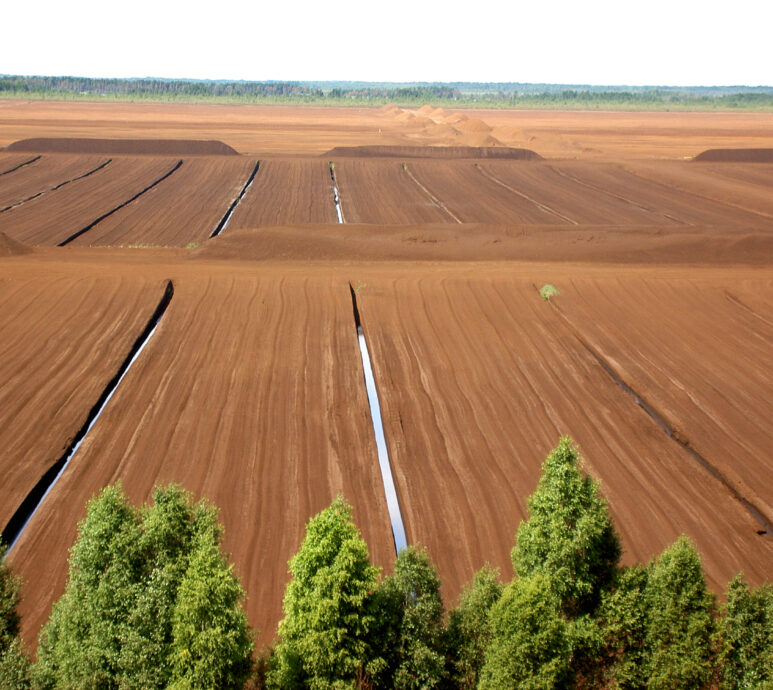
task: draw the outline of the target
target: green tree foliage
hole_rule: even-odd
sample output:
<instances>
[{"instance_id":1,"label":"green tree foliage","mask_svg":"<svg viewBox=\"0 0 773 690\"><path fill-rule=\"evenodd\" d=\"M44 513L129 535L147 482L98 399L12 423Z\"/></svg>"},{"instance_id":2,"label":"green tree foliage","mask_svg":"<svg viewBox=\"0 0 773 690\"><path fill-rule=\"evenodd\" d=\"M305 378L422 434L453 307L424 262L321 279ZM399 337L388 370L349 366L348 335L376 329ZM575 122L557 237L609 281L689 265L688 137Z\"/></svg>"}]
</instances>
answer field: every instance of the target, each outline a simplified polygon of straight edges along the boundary
<instances>
[{"instance_id":1,"label":"green tree foliage","mask_svg":"<svg viewBox=\"0 0 773 690\"><path fill-rule=\"evenodd\" d=\"M773 586L769 583L751 590L740 574L728 584L727 601L720 624L721 651L720 655L721 687L728 690L739 688L773 688Z\"/></svg>"},{"instance_id":2,"label":"green tree foliage","mask_svg":"<svg viewBox=\"0 0 773 690\"><path fill-rule=\"evenodd\" d=\"M448 625L449 675L455 688L476 688L483 664L485 652L491 640L491 627L489 623L489 616L491 609L501 597L503 588L497 569L487 565L476 573L471 584L462 594L458 606L451 611Z\"/></svg>"},{"instance_id":3,"label":"green tree foliage","mask_svg":"<svg viewBox=\"0 0 773 690\"><path fill-rule=\"evenodd\" d=\"M571 617L592 612L600 599L601 591L612 582L619 562L621 547L605 500L601 497L598 483L580 472L578 455L570 438L564 437L543 463L542 474L536 490L528 501L530 519L519 526L512 558L514 569L519 577L529 577L540 572L550 579L552 591L558 596L563 611Z\"/></svg>"},{"instance_id":4,"label":"green tree foliage","mask_svg":"<svg viewBox=\"0 0 773 690\"><path fill-rule=\"evenodd\" d=\"M551 579L543 573L537 573L532 576L515 580L505 588L501 597L491 610L490 619L492 638L487 650L479 687L484 690L507 690L515 688L526 690L545 690L568 686L571 677L570 660L570 633L560 608L560 601L551 588Z\"/></svg>"},{"instance_id":5,"label":"green tree foliage","mask_svg":"<svg viewBox=\"0 0 773 690\"><path fill-rule=\"evenodd\" d=\"M130 505L119 485L107 488L89 503L85 520L79 526L79 535L70 552L68 586L41 634L35 676L41 687L155 688L187 687L240 687L249 673L252 644L241 602L244 595L231 569L220 554L221 533L214 508L202 502L191 505L189 495L176 486L154 490L153 504L137 509Z\"/></svg>"},{"instance_id":6,"label":"green tree foliage","mask_svg":"<svg viewBox=\"0 0 773 690\"><path fill-rule=\"evenodd\" d=\"M0 654L0 687L4 690L26 690L31 687L31 672L30 661L23 649L22 644L19 638L14 638L4 650Z\"/></svg>"},{"instance_id":7,"label":"green tree foliage","mask_svg":"<svg viewBox=\"0 0 773 690\"><path fill-rule=\"evenodd\" d=\"M20 584L18 577L14 574L4 561L6 547L0 542L0 653L7 649L18 635L19 631L19 617L17 612Z\"/></svg>"},{"instance_id":8,"label":"green tree foliage","mask_svg":"<svg viewBox=\"0 0 773 690\"><path fill-rule=\"evenodd\" d=\"M656 559L651 569L645 590L645 602L648 618L645 643L647 687L656 690L701 688L709 679L711 672L712 637L714 630L715 601L707 588L700 558L694 546L686 537L682 536Z\"/></svg>"},{"instance_id":9,"label":"green tree foliage","mask_svg":"<svg viewBox=\"0 0 773 690\"><path fill-rule=\"evenodd\" d=\"M4 561L5 547L0 542L0 688L11 690L21 689L29 687L29 680L30 664L18 636L20 619L17 610L19 599L20 581Z\"/></svg>"},{"instance_id":10,"label":"green tree foliage","mask_svg":"<svg viewBox=\"0 0 773 690\"><path fill-rule=\"evenodd\" d=\"M646 655L644 646L648 622L645 594L650 570L649 566L637 565L630 568L624 568L619 572L613 587L605 591L598 612L599 625L604 644L604 652L600 656L597 668L602 675L603 681L600 685L632 690L646 685L645 670Z\"/></svg>"},{"instance_id":11,"label":"green tree foliage","mask_svg":"<svg viewBox=\"0 0 773 690\"><path fill-rule=\"evenodd\" d=\"M387 665L378 682L383 687L405 689L434 688L439 686L445 674L445 633L443 625L444 608L440 592L440 579L425 549L409 546L397 556L393 575L384 579L379 594L379 646L386 658Z\"/></svg>"},{"instance_id":12,"label":"green tree foliage","mask_svg":"<svg viewBox=\"0 0 773 690\"><path fill-rule=\"evenodd\" d=\"M368 548L352 521L351 507L339 496L331 505L309 521L301 547L289 564L292 579L287 585L283 605L285 617L279 624L279 641L276 647L273 666L269 674L269 684L281 688L348 688L358 679L376 675L384 670L384 661L374 657L370 643L375 624L373 593L377 586L378 570L370 562Z\"/></svg>"}]
</instances>

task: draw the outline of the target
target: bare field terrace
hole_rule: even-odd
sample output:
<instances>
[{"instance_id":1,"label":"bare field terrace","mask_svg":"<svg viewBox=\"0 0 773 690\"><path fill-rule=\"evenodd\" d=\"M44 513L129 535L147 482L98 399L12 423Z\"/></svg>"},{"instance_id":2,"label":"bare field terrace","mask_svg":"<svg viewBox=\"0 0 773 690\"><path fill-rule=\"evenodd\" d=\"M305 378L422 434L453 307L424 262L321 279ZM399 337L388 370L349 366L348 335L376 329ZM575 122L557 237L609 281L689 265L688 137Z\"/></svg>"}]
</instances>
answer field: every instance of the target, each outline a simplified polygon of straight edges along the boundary
<instances>
[{"instance_id":1,"label":"bare field terrace","mask_svg":"<svg viewBox=\"0 0 773 690\"><path fill-rule=\"evenodd\" d=\"M102 151L108 139L142 139L141 153L0 151L0 212L0 409L5 419L2 498L3 527L80 428L154 311L170 280L175 290L157 327L8 557L24 580L23 637L31 645L65 583L67 555L89 495L120 478L132 502L147 499L155 482L175 481L220 505L226 544L248 596L248 613L263 646L271 643L280 615L289 557L298 549L306 520L341 492L351 502L376 563L388 568L395 556L360 359L351 294L354 290L382 404L384 427L409 543L425 543L438 567L449 605L486 560L510 576L509 552L545 455L563 433L573 436L608 498L630 563L652 557L683 532L697 542L711 586L718 594L739 569L755 584L773 577L773 476L768 450L773 439L773 165L763 162L698 162L684 159L708 148L773 148L770 115L747 113L574 113L227 106L2 102L0 146L28 137L87 137ZM206 143L233 155L200 155L184 150L188 139ZM545 302L537 292L547 282L560 294Z\"/></svg>"}]
</instances>

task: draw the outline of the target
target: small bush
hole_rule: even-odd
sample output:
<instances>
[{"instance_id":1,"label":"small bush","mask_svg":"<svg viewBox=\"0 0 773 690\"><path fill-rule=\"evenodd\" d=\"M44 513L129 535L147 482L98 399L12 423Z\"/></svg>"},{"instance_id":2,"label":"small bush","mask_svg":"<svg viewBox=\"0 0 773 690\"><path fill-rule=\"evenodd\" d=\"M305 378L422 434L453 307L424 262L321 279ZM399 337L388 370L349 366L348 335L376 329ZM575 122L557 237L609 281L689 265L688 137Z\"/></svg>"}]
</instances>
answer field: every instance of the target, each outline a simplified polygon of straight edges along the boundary
<instances>
[{"instance_id":1,"label":"small bush","mask_svg":"<svg viewBox=\"0 0 773 690\"><path fill-rule=\"evenodd\" d=\"M541 287L539 293L543 300L548 301L554 296L558 296L560 293L558 289L554 285L550 284L546 284Z\"/></svg>"}]
</instances>

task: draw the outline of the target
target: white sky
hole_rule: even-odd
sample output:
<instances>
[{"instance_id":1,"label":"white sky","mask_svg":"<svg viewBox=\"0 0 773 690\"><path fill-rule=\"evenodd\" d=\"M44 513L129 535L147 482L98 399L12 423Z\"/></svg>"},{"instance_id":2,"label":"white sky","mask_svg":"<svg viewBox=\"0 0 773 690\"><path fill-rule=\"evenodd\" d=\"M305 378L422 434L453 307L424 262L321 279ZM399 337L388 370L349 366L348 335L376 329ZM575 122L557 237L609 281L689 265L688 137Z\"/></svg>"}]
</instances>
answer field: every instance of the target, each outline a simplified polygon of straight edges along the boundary
<instances>
[{"instance_id":1,"label":"white sky","mask_svg":"<svg viewBox=\"0 0 773 690\"><path fill-rule=\"evenodd\" d=\"M445 2L405 0L372 3L365 0L250 0L169 1L54 0L7 0L2 9L3 38L0 42L0 73L17 74L267 80L486 81L610 84L729 85L773 85L773 0L551 0L449 0Z\"/></svg>"}]
</instances>

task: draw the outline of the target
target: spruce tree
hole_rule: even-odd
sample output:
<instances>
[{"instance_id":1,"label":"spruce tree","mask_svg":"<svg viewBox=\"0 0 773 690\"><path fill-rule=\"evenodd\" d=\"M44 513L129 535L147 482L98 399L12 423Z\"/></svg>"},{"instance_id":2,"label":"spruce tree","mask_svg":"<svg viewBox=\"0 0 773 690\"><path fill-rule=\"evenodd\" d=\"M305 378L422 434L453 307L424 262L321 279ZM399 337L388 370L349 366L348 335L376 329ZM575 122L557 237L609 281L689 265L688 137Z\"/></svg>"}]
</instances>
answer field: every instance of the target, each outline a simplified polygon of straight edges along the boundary
<instances>
[{"instance_id":1,"label":"spruce tree","mask_svg":"<svg viewBox=\"0 0 773 690\"><path fill-rule=\"evenodd\" d=\"M399 554L395 562L394 573L383 581L379 594L379 646L388 666L378 680L378 686L403 690L438 687L442 681L445 673L446 652L445 647L445 632L443 624L444 609L440 591L440 578L425 549L410 546Z\"/></svg>"},{"instance_id":2,"label":"spruce tree","mask_svg":"<svg viewBox=\"0 0 773 690\"><path fill-rule=\"evenodd\" d=\"M214 508L202 502L192 506L188 494L176 486L154 490L153 504L138 510L130 505L119 485L106 488L90 502L69 559L69 577L64 594L54 607L49 621L41 632L35 675L39 687L157 688L210 686L213 679L223 688L242 687L250 667L252 644L241 603L244 595L232 571L220 554L221 533ZM229 626L227 633L222 627L225 620Z\"/></svg>"},{"instance_id":3,"label":"spruce tree","mask_svg":"<svg viewBox=\"0 0 773 690\"><path fill-rule=\"evenodd\" d=\"M461 595L458 606L451 611L448 627L449 665L449 675L455 688L475 688L483 665L486 649L491 641L490 611L502 595L503 586L499 580L499 572L487 564L475 574L472 582Z\"/></svg>"},{"instance_id":4,"label":"spruce tree","mask_svg":"<svg viewBox=\"0 0 773 690\"><path fill-rule=\"evenodd\" d=\"M572 618L584 613L591 613L599 602L602 590L613 581L621 553L621 548L606 501L601 496L598 482L582 474L579 467L580 459L571 439L564 437L543 463L541 476L537 488L528 501L529 519L520 524L512 554L513 567L519 577L529 577L539 572L550 580L550 588L559 599L562 611Z\"/></svg>"},{"instance_id":5,"label":"spruce tree","mask_svg":"<svg viewBox=\"0 0 773 690\"><path fill-rule=\"evenodd\" d=\"M526 690L548 690L569 686L571 682L570 653L571 647L569 626L561 612L560 601L551 588L551 580L545 574L537 573L532 576L516 579L505 588L501 597L491 610L490 619L492 637L486 653L479 686L483 690L505 690L515 688Z\"/></svg>"},{"instance_id":6,"label":"spruce tree","mask_svg":"<svg viewBox=\"0 0 773 690\"><path fill-rule=\"evenodd\" d=\"M720 655L721 683L722 690L732 690L736 688L773 688L773 585L768 583L751 590L740 574L728 584L727 600L720 623L721 651Z\"/></svg>"},{"instance_id":7,"label":"spruce tree","mask_svg":"<svg viewBox=\"0 0 773 690\"><path fill-rule=\"evenodd\" d=\"M708 682L711 672L712 641L715 607L714 598L707 588L700 558L692 542L683 535L656 559L652 566L645 590L645 603L648 618L645 640L645 674L648 689L663 690L679 687L685 690L701 688Z\"/></svg>"},{"instance_id":8,"label":"spruce tree","mask_svg":"<svg viewBox=\"0 0 773 690\"><path fill-rule=\"evenodd\" d=\"M352 521L351 508L340 495L331 505L308 522L304 539L299 550L288 564L292 577L286 588L283 605L284 617L279 626L279 636L269 677L269 685L280 688L350 688L354 682L379 674L384 668L383 660L374 655L370 644L375 626L374 597L379 571L370 562L368 548Z\"/></svg>"}]
</instances>

